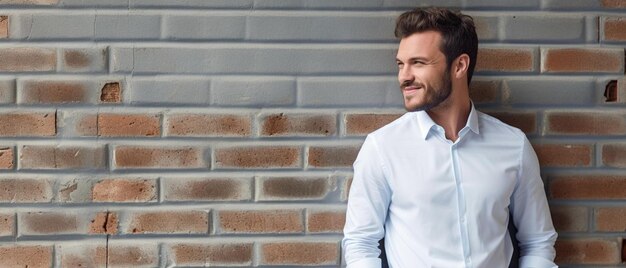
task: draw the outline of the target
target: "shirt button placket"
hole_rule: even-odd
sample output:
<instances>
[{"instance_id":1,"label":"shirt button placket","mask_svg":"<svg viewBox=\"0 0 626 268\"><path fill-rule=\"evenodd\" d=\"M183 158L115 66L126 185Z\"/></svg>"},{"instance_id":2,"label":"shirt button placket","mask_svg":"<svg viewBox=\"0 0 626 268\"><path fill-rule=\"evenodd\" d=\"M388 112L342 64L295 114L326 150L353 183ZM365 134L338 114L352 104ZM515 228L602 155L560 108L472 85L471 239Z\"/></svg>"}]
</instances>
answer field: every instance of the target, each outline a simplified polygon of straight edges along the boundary
<instances>
[{"instance_id":1,"label":"shirt button placket","mask_svg":"<svg viewBox=\"0 0 626 268\"><path fill-rule=\"evenodd\" d=\"M469 237L468 232L466 211L464 191L463 190L458 161L458 143L453 143L450 148L450 151L452 158L454 176L456 187L457 196L458 204L458 216L460 227L461 236L463 251L463 255L465 262L465 266L468 268L472 267L471 262L470 256Z\"/></svg>"}]
</instances>

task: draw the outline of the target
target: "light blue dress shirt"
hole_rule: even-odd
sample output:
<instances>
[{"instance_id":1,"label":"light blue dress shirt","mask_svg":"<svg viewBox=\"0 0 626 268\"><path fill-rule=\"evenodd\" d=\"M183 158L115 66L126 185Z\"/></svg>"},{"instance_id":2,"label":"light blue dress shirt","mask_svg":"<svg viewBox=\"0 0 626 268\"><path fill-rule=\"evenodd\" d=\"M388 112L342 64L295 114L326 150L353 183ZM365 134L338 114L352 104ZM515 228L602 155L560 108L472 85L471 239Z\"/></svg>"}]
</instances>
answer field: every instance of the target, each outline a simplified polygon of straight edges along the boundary
<instances>
[{"instance_id":1,"label":"light blue dress shirt","mask_svg":"<svg viewBox=\"0 0 626 268\"><path fill-rule=\"evenodd\" d=\"M477 111L472 107L466 126L459 133L459 138L454 142L446 139L444 129L433 122L426 112L410 112L367 136L354 164L354 176L349 196L346 222L342 244L346 262L349 268L380 268L378 241L384 237L389 266L395 268L429 267L448 268L454 267L497 268L508 268L513 251L513 246L507 230L509 219L513 221L518 230L517 237L520 249L520 268L557 267L553 262L555 256L554 243L557 236L552 223L536 156L524 133L490 116Z\"/></svg>"}]
</instances>

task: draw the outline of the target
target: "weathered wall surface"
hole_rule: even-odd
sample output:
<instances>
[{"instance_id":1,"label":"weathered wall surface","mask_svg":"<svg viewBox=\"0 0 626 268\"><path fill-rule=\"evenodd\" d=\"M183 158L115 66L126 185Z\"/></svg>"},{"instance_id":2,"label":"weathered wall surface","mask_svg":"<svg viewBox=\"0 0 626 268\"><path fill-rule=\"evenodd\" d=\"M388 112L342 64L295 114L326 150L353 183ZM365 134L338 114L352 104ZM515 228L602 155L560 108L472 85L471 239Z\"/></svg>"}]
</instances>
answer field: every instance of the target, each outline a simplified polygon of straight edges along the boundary
<instances>
[{"instance_id":1,"label":"weathered wall surface","mask_svg":"<svg viewBox=\"0 0 626 268\"><path fill-rule=\"evenodd\" d=\"M461 1L341 0L0 0L0 267L95 267L245 266L308 265L334 267L341 265L340 243L352 164L365 135L404 112L395 72L394 17L415 6L438 5L456 7L475 17L481 42L476 76L472 86L472 97L479 108L527 132L539 156L554 220L559 233L557 262L564 267L619 267L626 258L623 239L626 234L626 85L624 80L626 33L626 0L467 0Z\"/></svg>"}]
</instances>

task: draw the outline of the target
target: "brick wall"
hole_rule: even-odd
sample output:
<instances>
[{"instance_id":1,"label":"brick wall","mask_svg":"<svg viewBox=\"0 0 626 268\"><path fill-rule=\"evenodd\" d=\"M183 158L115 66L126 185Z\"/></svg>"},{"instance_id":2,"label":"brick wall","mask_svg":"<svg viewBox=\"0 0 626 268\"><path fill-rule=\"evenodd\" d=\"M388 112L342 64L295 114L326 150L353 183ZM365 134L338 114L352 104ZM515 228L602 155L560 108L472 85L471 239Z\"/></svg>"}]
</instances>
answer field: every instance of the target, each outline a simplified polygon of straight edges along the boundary
<instances>
[{"instance_id":1,"label":"brick wall","mask_svg":"<svg viewBox=\"0 0 626 268\"><path fill-rule=\"evenodd\" d=\"M120 267L313 265L333 268L341 264L340 243L352 162L366 134L403 113L393 61L397 44L392 34L395 15L417 5L435 4L458 7L475 17L481 42L477 72L470 94L479 108L525 131L538 152L559 238L557 262L564 267L622 267L626 254L623 239L626 235L626 87L625 70L626 0L431 0L425 1L385 0L0 0L0 265L37 267L116 266Z\"/></svg>"}]
</instances>

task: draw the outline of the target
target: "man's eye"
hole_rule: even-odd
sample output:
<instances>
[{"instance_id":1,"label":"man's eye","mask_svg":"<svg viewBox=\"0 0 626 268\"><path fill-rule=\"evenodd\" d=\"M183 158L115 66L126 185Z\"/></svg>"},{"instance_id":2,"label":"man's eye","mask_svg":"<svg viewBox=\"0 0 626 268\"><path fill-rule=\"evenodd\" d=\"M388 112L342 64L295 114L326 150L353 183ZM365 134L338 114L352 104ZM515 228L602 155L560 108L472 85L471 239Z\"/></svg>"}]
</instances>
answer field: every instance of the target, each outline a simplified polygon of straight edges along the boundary
<instances>
[{"instance_id":1,"label":"man's eye","mask_svg":"<svg viewBox=\"0 0 626 268\"><path fill-rule=\"evenodd\" d=\"M397 63L398 68L401 68L405 65L401 63Z\"/></svg>"},{"instance_id":2,"label":"man's eye","mask_svg":"<svg viewBox=\"0 0 626 268\"><path fill-rule=\"evenodd\" d=\"M422 61L414 61L411 63L415 65L420 64L418 65L424 64Z\"/></svg>"}]
</instances>

